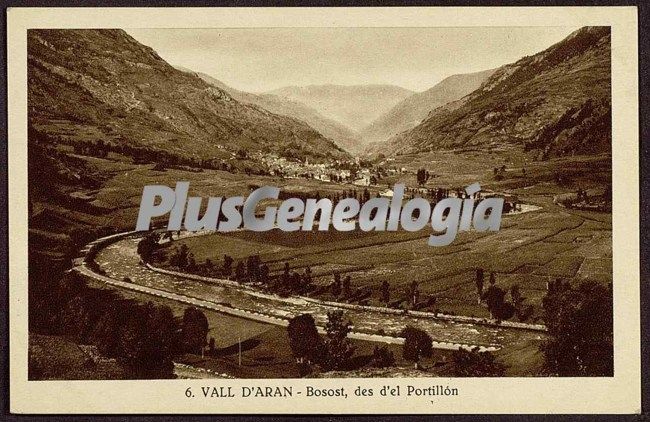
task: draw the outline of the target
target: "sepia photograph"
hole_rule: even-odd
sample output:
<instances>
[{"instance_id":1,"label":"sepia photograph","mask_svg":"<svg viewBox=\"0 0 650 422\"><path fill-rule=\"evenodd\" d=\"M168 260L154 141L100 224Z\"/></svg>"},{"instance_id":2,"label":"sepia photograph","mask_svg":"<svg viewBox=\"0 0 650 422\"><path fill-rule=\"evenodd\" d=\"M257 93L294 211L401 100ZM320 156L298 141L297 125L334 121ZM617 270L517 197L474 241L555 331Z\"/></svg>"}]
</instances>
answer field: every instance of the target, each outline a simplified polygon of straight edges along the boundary
<instances>
[{"instance_id":1,"label":"sepia photograph","mask_svg":"<svg viewBox=\"0 0 650 422\"><path fill-rule=\"evenodd\" d=\"M30 379L75 379L201 377L544 376L612 376L611 101L609 27L487 28L274 29L29 30L28 34L29 184ZM465 198L465 186L480 182L482 195L505 199L501 229L497 233L463 232L448 246L428 247L429 231L294 231L167 231L164 215L158 230L132 233L144 185L169 185L188 180L191 196L245 196L262 185L280 186L280 198L357 198L362 204L372 198L393 198L395 183L405 184L405 198L421 197L433 204L447 197Z\"/></svg>"},{"instance_id":2,"label":"sepia photograph","mask_svg":"<svg viewBox=\"0 0 650 422\"><path fill-rule=\"evenodd\" d=\"M616 121L613 112L613 27L578 18L553 24L412 25L266 25L255 26L122 24L28 25L22 34L26 57L26 162L25 331L26 381L48 389L51 381L177 380L179 401L212 398L339 399L392 395L429 401L466 397L470 390L451 381L459 379L610 379L629 372L618 362L615 344L615 290L623 284L637 290L639 280L615 271L613 211L634 217L637 204L616 202ZM324 380L420 381L398 387L376 384L368 391L318 382Z\"/></svg>"}]
</instances>

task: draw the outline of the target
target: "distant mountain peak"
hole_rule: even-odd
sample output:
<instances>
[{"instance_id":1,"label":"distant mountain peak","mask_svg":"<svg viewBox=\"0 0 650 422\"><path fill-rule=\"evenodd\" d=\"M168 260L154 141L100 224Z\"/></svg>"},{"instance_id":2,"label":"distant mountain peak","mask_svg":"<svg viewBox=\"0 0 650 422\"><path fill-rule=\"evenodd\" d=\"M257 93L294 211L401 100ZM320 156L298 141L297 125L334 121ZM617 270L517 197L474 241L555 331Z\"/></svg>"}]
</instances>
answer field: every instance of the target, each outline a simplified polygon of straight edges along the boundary
<instances>
[{"instance_id":1,"label":"distant mountain peak","mask_svg":"<svg viewBox=\"0 0 650 422\"><path fill-rule=\"evenodd\" d=\"M485 71L453 75L447 77L432 87L420 93L415 93L401 101L388 111L364 128L361 133L368 141L373 142L385 141L392 136L414 127L422 121L434 109L464 96L478 88L496 69Z\"/></svg>"},{"instance_id":2,"label":"distant mountain peak","mask_svg":"<svg viewBox=\"0 0 650 422\"><path fill-rule=\"evenodd\" d=\"M304 122L324 136L345 150L351 152L359 151L363 146L359 135L341 124L325 117L316 110L298 101L288 98L272 94L253 94L235 89L216 79L209 75L198 72L197 75L205 81L227 92L234 98L241 102L254 105L273 113L294 118Z\"/></svg>"},{"instance_id":3,"label":"distant mountain peak","mask_svg":"<svg viewBox=\"0 0 650 422\"><path fill-rule=\"evenodd\" d=\"M354 131L359 131L376 118L391 108L400 101L413 94L413 91L400 87L392 85L373 84L369 85L344 85L327 84L323 85L293 86L279 88L265 93L271 94L297 101L316 110L324 116L340 123Z\"/></svg>"}]
</instances>

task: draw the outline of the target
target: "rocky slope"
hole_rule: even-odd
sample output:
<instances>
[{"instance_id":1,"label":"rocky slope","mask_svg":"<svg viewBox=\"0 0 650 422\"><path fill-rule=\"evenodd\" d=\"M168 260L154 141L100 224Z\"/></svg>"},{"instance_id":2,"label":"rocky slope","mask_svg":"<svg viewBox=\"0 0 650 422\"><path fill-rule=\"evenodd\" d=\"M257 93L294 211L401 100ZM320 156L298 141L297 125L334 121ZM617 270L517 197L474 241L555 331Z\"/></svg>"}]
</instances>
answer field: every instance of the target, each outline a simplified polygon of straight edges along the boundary
<instances>
[{"instance_id":1,"label":"rocky slope","mask_svg":"<svg viewBox=\"0 0 650 422\"><path fill-rule=\"evenodd\" d=\"M154 50L139 43L122 30L29 30L28 35L28 78L29 124L40 131L67 142L95 142L100 139L110 144L144 147L202 159L224 156L238 150L282 153L286 149L299 150L303 156L319 159L348 156L339 147L303 122L273 113L253 105L241 103L223 90L207 83L197 76L177 70L160 58Z\"/></svg>"},{"instance_id":2,"label":"rocky slope","mask_svg":"<svg viewBox=\"0 0 650 422\"><path fill-rule=\"evenodd\" d=\"M273 113L290 117L303 121L342 148L351 152L356 152L362 147L362 141L360 135L342 124L337 122L322 115L318 111L299 102L272 94L261 94L257 95L232 88L219 80L201 72L195 74L205 81L225 91L235 99L240 102L256 105ZM189 72L193 71L182 69Z\"/></svg>"},{"instance_id":3,"label":"rocky slope","mask_svg":"<svg viewBox=\"0 0 650 422\"><path fill-rule=\"evenodd\" d=\"M423 122L411 130L393 137L383 147L384 151L398 153L429 151L444 148L496 145L511 143L540 151L541 157L611 151L611 65L610 27L586 27L576 31L560 42L539 53L500 68L475 91L461 99L434 110Z\"/></svg>"},{"instance_id":4,"label":"rocky slope","mask_svg":"<svg viewBox=\"0 0 650 422\"><path fill-rule=\"evenodd\" d=\"M457 100L477 89L496 69L466 74L453 75L446 78L431 88L423 92L413 94L396 105L389 111L373 122L361 131L362 137L371 142L385 141L392 136L417 126L421 121L427 117L430 111L452 101Z\"/></svg>"},{"instance_id":5,"label":"rocky slope","mask_svg":"<svg viewBox=\"0 0 650 422\"><path fill-rule=\"evenodd\" d=\"M377 118L388 111L400 101L413 94L413 91L390 85L355 85L351 86L333 85L312 85L304 87L285 87L266 93L275 95L302 103L316 110L325 117L336 121L355 131L361 130Z\"/></svg>"}]
</instances>

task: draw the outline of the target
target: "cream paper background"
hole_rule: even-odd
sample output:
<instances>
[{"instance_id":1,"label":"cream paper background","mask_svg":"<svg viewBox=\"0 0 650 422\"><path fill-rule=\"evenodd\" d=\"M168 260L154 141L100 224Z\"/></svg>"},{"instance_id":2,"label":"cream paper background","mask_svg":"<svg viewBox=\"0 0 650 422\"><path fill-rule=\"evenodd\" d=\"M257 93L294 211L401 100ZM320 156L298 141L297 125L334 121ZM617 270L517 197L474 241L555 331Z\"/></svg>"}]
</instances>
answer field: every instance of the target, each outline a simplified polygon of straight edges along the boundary
<instances>
[{"instance_id":1,"label":"cream paper background","mask_svg":"<svg viewBox=\"0 0 650 422\"><path fill-rule=\"evenodd\" d=\"M640 343L639 248L637 11L635 7L525 7L411 8L41 8L12 8L8 9L9 213L9 233L10 411L19 413L407 413L640 413ZM27 381L28 344L27 321L27 58L26 31L30 28L150 28L319 27L538 26L579 26L602 25L612 27L613 193L613 236L615 376L611 378L487 378L351 379L94 381ZM307 385L318 387L346 387L349 398L307 398L304 394L290 398L206 399L199 396L201 386L233 386L238 393L240 386L273 386L290 385L303 392ZM368 398L354 397L356 386L379 388L384 385L447 386L459 389L459 396L385 398L377 395ZM184 391L191 386L196 398L186 398Z\"/></svg>"}]
</instances>

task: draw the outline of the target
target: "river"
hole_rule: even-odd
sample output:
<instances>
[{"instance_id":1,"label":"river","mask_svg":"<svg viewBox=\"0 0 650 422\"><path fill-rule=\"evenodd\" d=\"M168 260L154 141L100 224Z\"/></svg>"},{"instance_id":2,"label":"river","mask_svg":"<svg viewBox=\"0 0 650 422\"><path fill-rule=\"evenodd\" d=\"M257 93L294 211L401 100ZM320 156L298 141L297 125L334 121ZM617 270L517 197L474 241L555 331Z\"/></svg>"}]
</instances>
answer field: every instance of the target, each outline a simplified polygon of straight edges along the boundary
<instances>
[{"instance_id":1,"label":"river","mask_svg":"<svg viewBox=\"0 0 650 422\"><path fill-rule=\"evenodd\" d=\"M121 238L98 251L95 260L110 278L124 282L128 276L128 282L139 286L189 298L197 299L197 304L213 303L246 311L259 313L284 320L303 313L311 313L319 326L324 326L327 318L327 312L337 308L297 298L288 300L266 295L256 295L238 288L208 283L156 272L142 265L136 250L140 236ZM364 310L345 309L346 317L352 322L354 331L377 333L380 329L390 335L398 332L407 325L419 327L428 333L443 348L445 344L470 346L475 345L492 350L531 341L540 340L545 336L543 332L462 322L444 320L400 314L389 314ZM126 288L126 283L119 284Z\"/></svg>"}]
</instances>

